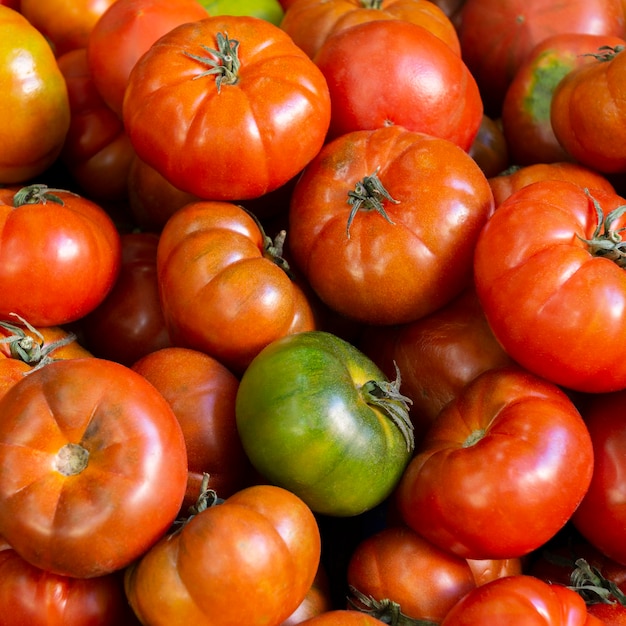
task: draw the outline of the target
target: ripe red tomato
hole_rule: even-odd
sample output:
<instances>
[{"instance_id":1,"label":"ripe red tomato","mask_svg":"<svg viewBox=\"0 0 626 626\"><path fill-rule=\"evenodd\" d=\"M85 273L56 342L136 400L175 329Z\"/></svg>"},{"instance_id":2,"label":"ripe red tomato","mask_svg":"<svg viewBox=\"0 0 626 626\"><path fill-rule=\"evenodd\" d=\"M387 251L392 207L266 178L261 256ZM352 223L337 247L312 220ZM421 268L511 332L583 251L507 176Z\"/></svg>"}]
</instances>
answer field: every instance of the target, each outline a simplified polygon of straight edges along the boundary
<instances>
[{"instance_id":1,"label":"ripe red tomato","mask_svg":"<svg viewBox=\"0 0 626 626\"><path fill-rule=\"evenodd\" d=\"M476 136L468 152L481 168L487 177L496 176L505 170L510 164L510 156L508 146L499 120L495 120L484 114Z\"/></svg>"},{"instance_id":2,"label":"ripe red tomato","mask_svg":"<svg viewBox=\"0 0 626 626\"><path fill-rule=\"evenodd\" d=\"M321 542L317 522L310 509L293 493L275 486L259 485L241 490L223 502L203 509L174 533L163 538L126 571L126 591L130 603L142 623L154 626L181 626L187 624L213 624L259 626L279 624L291 614L303 600L315 577L320 559Z\"/></svg>"},{"instance_id":3,"label":"ripe red tomato","mask_svg":"<svg viewBox=\"0 0 626 626\"><path fill-rule=\"evenodd\" d=\"M264 19L247 16L219 16L181 25L166 34L136 63L130 75L123 105L124 124L138 156L159 171L176 187L205 199L230 201L258 197L283 185L301 171L323 145L330 121L330 97L324 75L284 31Z\"/></svg>"},{"instance_id":4,"label":"ripe red tomato","mask_svg":"<svg viewBox=\"0 0 626 626\"><path fill-rule=\"evenodd\" d=\"M451 141L467 151L471 147L482 121L483 110L481 97L477 85L460 56L437 37L423 27L405 20L373 20L358 24L337 33L327 39L313 58L326 79L330 93L331 111L329 138L334 138L349 132L397 125L411 131L421 132ZM385 58L384 83L391 88L381 89L380 75L370 70L374 58Z\"/></svg>"},{"instance_id":5,"label":"ripe red tomato","mask_svg":"<svg viewBox=\"0 0 626 626\"><path fill-rule=\"evenodd\" d=\"M594 190L592 197L575 183L547 179L522 188L500 205L483 229L476 245L474 261L476 291L494 335L513 359L532 372L567 388L585 392L615 391L626 386L626 362L623 357L622 338L626 330L626 276L619 261L619 232L625 217L611 212L626 201L618 195Z\"/></svg>"},{"instance_id":6,"label":"ripe red tomato","mask_svg":"<svg viewBox=\"0 0 626 626\"><path fill-rule=\"evenodd\" d=\"M166 532L178 513L186 487L187 461L184 438L178 421L164 397L142 376L115 362L90 357L56 361L32 372L10 388L0 400L0 533L21 557L33 565L61 575L88 578L119 570L141 555Z\"/></svg>"},{"instance_id":7,"label":"ripe red tomato","mask_svg":"<svg viewBox=\"0 0 626 626\"><path fill-rule=\"evenodd\" d=\"M443 409L419 445L397 488L397 506L404 522L435 545L465 558L480 559L518 558L533 551L555 535L568 521L589 487L593 469L593 451L590 435L574 404L557 386L515 367L487 371L476 378L449 404Z\"/></svg>"},{"instance_id":8,"label":"ripe red tomato","mask_svg":"<svg viewBox=\"0 0 626 626\"><path fill-rule=\"evenodd\" d=\"M35 327L61 325L78 319L92 310L104 299L116 280L121 264L121 239L112 220L101 206L72 192L48 188L44 185L31 185L23 188L7 187L0 189L0 222L1 226L0 251L0 319L10 319L11 314L17 314Z\"/></svg>"},{"instance_id":9,"label":"ripe red tomato","mask_svg":"<svg viewBox=\"0 0 626 626\"><path fill-rule=\"evenodd\" d=\"M389 324L410 322L430 313L449 302L471 283L471 263L477 236L493 210L493 198L486 178L474 160L451 141L415 132L394 125L373 130L355 131L326 144L296 183L291 200L287 244L295 262L313 289L328 306L351 319L374 324Z\"/></svg>"}]
</instances>

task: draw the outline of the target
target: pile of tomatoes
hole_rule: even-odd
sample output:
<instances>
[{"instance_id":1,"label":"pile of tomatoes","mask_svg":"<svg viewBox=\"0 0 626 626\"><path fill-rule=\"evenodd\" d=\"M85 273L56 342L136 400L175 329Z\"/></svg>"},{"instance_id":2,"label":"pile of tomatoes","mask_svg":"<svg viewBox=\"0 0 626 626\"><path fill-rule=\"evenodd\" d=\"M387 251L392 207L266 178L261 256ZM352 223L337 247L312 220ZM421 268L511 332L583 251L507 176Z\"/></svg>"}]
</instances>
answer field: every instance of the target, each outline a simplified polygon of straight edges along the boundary
<instances>
[{"instance_id":1,"label":"pile of tomatoes","mask_svg":"<svg viewBox=\"0 0 626 626\"><path fill-rule=\"evenodd\" d=\"M626 358L626 243L626 2L620 0L180 0L5 0L0 3L0 81L3 87L0 169L0 619L3 625L195 626L488 625L612 626L626 623Z\"/></svg>"}]
</instances>

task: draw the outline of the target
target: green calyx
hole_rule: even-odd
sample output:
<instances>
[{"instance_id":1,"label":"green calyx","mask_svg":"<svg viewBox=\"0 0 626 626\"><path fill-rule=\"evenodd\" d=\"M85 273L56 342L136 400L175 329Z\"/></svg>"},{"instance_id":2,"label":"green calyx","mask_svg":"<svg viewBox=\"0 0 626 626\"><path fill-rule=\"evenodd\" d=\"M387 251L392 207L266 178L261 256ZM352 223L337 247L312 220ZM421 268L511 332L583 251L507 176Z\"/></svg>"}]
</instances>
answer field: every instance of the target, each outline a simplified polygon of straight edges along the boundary
<instances>
[{"instance_id":1,"label":"green calyx","mask_svg":"<svg viewBox=\"0 0 626 626\"><path fill-rule=\"evenodd\" d=\"M194 80L202 78L209 75L215 75L217 92L220 93L222 84L233 85L237 83L240 66L240 62L238 56L239 41L229 39L228 34L217 33L216 39L217 45L217 50L204 45L201 47L213 57L201 56L185 51L186 55L198 61L209 68L195 77Z\"/></svg>"},{"instance_id":2,"label":"green calyx","mask_svg":"<svg viewBox=\"0 0 626 626\"><path fill-rule=\"evenodd\" d=\"M53 189L44 184L33 184L17 190L13 198L13 206L16 208L29 204L45 204L48 202L53 202L60 205L64 205L64 201L56 194L59 192L77 194L59 189Z\"/></svg>"}]
</instances>

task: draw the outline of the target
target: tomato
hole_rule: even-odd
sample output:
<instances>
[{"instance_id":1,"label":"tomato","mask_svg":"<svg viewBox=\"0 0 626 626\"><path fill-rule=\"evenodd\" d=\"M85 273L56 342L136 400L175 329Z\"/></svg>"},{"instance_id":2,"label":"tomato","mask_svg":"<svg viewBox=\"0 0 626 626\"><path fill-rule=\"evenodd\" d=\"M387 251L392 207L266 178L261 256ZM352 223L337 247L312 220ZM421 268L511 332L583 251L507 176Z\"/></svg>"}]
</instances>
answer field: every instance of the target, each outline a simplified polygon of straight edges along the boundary
<instances>
[{"instance_id":1,"label":"tomato","mask_svg":"<svg viewBox=\"0 0 626 626\"><path fill-rule=\"evenodd\" d=\"M156 261L159 238L157 234L146 232L121 233L122 256L121 267L116 282L105 298L95 309L79 320L77 324L82 343L97 357L113 360L129 366L145 355L162 348L169 347L171 343L159 298Z\"/></svg>"},{"instance_id":2,"label":"tomato","mask_svg":"<svg viewBox=\"0 0 626 626\"><path fill-rule=\"evenodd\" d=\"M134 154L133 148L120 120L102 99L95 86L87 61L87 53L85 48L79 48L68 52L57 58L58 65L66 81L70 101L71 121L60 156L61 160L83 192L89 197L101 201L121 201L126 199L128 174Z\"/></svg>"},{"instance_id":3,"label":"tomato","mask_svg":"<svg viewBox=\"0 0 626 626\"><path fill-rule=\"evenodd\" d=\"M599 49L595 60L572 71L560 81L555 89L551 104L551 122L555 136L564 149L579 163L605 173L626 173L626 150L623 145L626 138L626 126L623 122L626 111L624 107L625 94L626 56L623 52L626 44L623 40L621 44L605 50Z\"/></svg>"},{"instance_id":4,"label":"tomato","mask_svg":"<svg viewBox=\"0 0 626 626\"><path fill-rule=\"evenodd\" d=\"M588 33L621 37L624 33L624 15L620 0L571 0L565 3L560 0L510 0L506 2L499 0L466 0L462 8L459 35L463 57L480 87L487 113L495 118L499 116L506 91L517 70L526 59L536 45L548 37L560 33Z\"/></svg>"},{"instance_id":5,"label":"tomato","mask_svg":"<svg viewBox=\"0 0 626 626\"><path fill-rule=\"evenodd\" d=\"M21 557L33 565L57 574L82 578L103 575L125 567L142 554L166 532L179 510L186 486L187 462L184 438L179 424L166 400L147 380L121 364L92 357L56 361L32 372L9 389L0 401L0 533Z\"/></svg>"},{"instance_id":6,"label":"tomato","mask_svg":"<svg viewBox=\"0 0 626 626\"><path fill-rule=\"evenodd\" d=\"M361 612L347 609L333 609L311 618L300 623L303 626L380 626L380 620L367 615Z\"/></svg>"},{"instance_id":7,"label":"tomato","mask_svg":"<svg viewBox=\"0 0 626 626\"><path fill-rule=\"evenodd\" d=\"M293 612L304 598L314 579L319 564L321 544L317 523L309 508L291 492L269 485L257 485L238 491L223 502L203 509L175 532L163 538L126 571L126 591L131 605L142 623L157 626L220 624L224 626L267 626L279 624Z\"/></svg>"},{"instance_id":8,"label":"tomato","mask_svg":"<svg viewBox=\"0 0 626 626\"><path fill-rule=\"evenodd\" d=\"M493 198L486 178L474 160L451 141L391 126L346 134L325 145L297 182L291 198L287 244L296 265L323 302L343 315L358 321L374 324L390 324L411 322L447 304L471 283L471 263L478 234L493 210Z\"/></svg>"},{"instance_id":9,"label":"tomato","mask_svg":"<svg viewBox=\"0 0 626 626\"><path fill-rule=\"evenodd\" d=\"M260 196L281 186L297 174L317 153L323 144L330 121L330 96L323 74L286 33L266 20L248 16L218 16L179 26L165 35L136 63L130 75L123 106L124 124L138 156L160 172L177 188L210 200L241 200Z\"/></svg>"},{"instance_id":10,"label":"tomato","mask_svg":"<svg viewBox=\"0 0 626 626\"><path fill-rule=\"evenodd\" d=\"M291 335L272 342L255 357L242 376L236 399L236 420L242 443L252 464L264 478L295 493L317 513L339 516L356 515L376 506L389 495L401 476L413 450L413 435L405 400L398 389L400 381L390 382L373 362L351 344L325 331L310 331Z\"/></svg>"},{"instance_id":11,"label":"tomato","mask_svg":"<svg viewBox=\"0 0 626 626\"><path fill-rule=\"evenodd\" d=\"M238 434L235 415L235 400L239 381L227 368L211 357L199 351L176 347L169 347L146 354L131 367L155 386L170 404L182 428L186 444L188 463L187 489L182 506L183 513L197 501L205 472L209 474L208 486L224 499L247 485L249 477L249 465Z\"/></svg>"},{"instance_id":12,"label":"tomato","mask_svg":"<svg viewBox=\"0 0 626 626\"><path fill-rule=\"evenodd\" d=\"M500 122L491 118L484 114L476 136L468 152L480 167L487 177L496 176L506 169L510 163L510 158L508 146Z\"/></svg>"},{"instance_id":13,"label":"tomato","mask_svg":"<svg viewBox=\"0 0 626 626\"><path fill-rule=\"evenodd\" d=\"M232 203L201 201L181 208L169 220L161 233L157 253L157 267L161 304L173 344L200 350L212 356L237 374L241 373L264 346L276 339L290 333L316 328L313 312L304 293L280 265L282 256L272 242L267 240L254 216Z\"/></svg>"},{"instance_id":14,"label":"tomato","mask_svg":"<svg viewBox=\"0 0 626 626\"><path fill-rule=\"evenodd\" d=\"M588 614L584 600L575 592L562 585L552 585L531 576L519 575L497 579L471 591L455 605L442 622L440 626L491 626L496 623L500 624L511 623L538 626L600 626L601 622Z\"/></svg>"},{"instance_id":15,"label":"tomato","mask_svg":"<svg viewBox=\"0 0 626 626\"><path fill-rule=\"evenodd\" d=\"M371 21L403 20L423 27L447 44L459 56L461 51L459 40L455 27L441 8L427 0L294 0L290 5L280 25L309 56L313 58L328 38L352 26Z\"/></svg>"},{"instance_id":16,"label":"tomato","mask_svg":"<svg viewBox=\"0 0 626 626\"><path fill-rule=\"evenodd\" d=\"M198 0L116 0L103 14L94 26L90 34L86 45L89 69L93 78L94 85L103 100L114 113L121 118L124 95L130 73L137 61L151 46L158 39L178 25L207 18L208 14Z\"/></svg>"},{"instance_id":17,"label":"tomato","mask_svg":"<svg viewBox=\"0 0 626 626\"><path fill-rule=\"evenodd\" d=\"M309 619L332 609L331 592L329 579L325 568L321 561L312 585L301 604L298 607L280 626L295 626Z\"/></svg>"},{"instance_id":18,"label":"tomato","mask_svg":"<svg viewBox=\"0 0 626 626\"><path fill-rule=\"evenodd\" d=\"M558 387L515 366L485 372L470 382L460 394L443 409L419 445L396 490L397 507L404 522L435 545L465 558L478 559L517 558L529 553L554 536L567 522L585 494L591 480L593 464L593 451L590 435L574 404Z\"/></svg>"},{"instance_id":19,"label":"tomato","mask_svg":"<svg viewBox=\"0 0 626 626\"><path fill-rule=\"evenodd\" d=\"M575 183L552 180L537 182L520 189L500 205L483 229L476 246L475 261L475 281L477 294L494 335L513 359L531 371L569 389L592 393L615 390L626 386L626 367L620 341L626 331L626 276L619 262L619 231L625 219L612 211L626 202L618 195L594 190L592 197Z\"/></svg>"},{"instance_id":20,"label":"tomato","mask_svg":"<svg viewBox=\"0 0 626 626\"><path fill-rule=\"evenodd\" d=\"M573 160L571 156L565 151L556 138L552 125L550 112L553 93L558 84L565 75L579 67L592 62L593 57L588 55L604 45L613 46L626 43L621 37L596 34L576 33L561 33L544 39L531 51L527 59L518 69L507 90L502 107L502 125L513 162L521 165Z\"/></svg>"},{"instance_id":21,"label":"tomato","mask_svg":"<svg viewBox=\"0 0 626 626\"><path fill-rule=\"evenodd\" d=\"M0 304L0 318L7 319L15 313L35 326L51 326L64 324L84 316L101 302L112 287L117 277L121 262L121 245L119 235L113 222L103 208L87 199L69 191L50 189L43 185L32 185L24 188L8 187L0 190L0 222L2 229L0 244L0 291L3 295Z\"/></svg>"},{"instance_id":22,"label":"tomato","mask_svg":"<svg viewBox=\"0 0 626 626\"><path fill-rule=\"evenodd\" d=\"M389 623L396 609L412 620L429 620L434 623L440 623L452 607L460 598L478 585L497 577L521 573L521 563L519 559L481 563L483 573L486 569L493 575L482 580L476 580L472 567L468 561L434 546L406 526L389 526L362 541L353 552L347 569L347 580L354 593L350 600L355 607L376 617L385 623Z\"/></svg>"},{"instance_id":23,"label":"tomato","mask_svg":"<svg viewBox=\"0 0 626 626\"><path fill-rule=\"evenodd\" d=\"M402 374L402 393L411 399L410 416L414 426L416 439L421 438L442 409L447 404L472 380L483 371L511 364L511 360L493 336L474 290L469 288L447 305L420 319L406 324L371 327L361 334L358 345L389 377L393 377L396 365Z\"/></svg>"},{"instance_id":24,"label":"tomato","mask_svg":"<svg viewBox=\"0 0 626 626\"><path fill-rule=\"evenodd\" d=\"M118 0L47 0L43 2L39 0L20 0L20 11L29 22L36 28L50 41L57 56L73 49L86 47L89 36L94 26L106 10Z\"/></svg>"},{"instance_id":25,"label":"tomato","mask_svg":"<svg viewBox=\"0 0 626 626\"><path fill-rule=\"evenodd\" d=\"M253 16L264 19L278 26L284 17L284 11L279 0L199 0L211 16L224 15L244 15Z\"/></svg>"},{"instance_id":26,"label":"tomato","mask_svg":"<svg viewBox=\"0 0 626 626\"><path fill-rule=\"evenodd\" d=\"M32 565L20 557L6 542L2 541L0 548L0 610L3 616L2 621L5 626L65 626L69 623L73 626L130 626L137 623L126 601L121 576L115 573L87 579L72 578L45 571Z\"/></svg>"},{"instance_id":27,"label":"tomato","mask_svg":"<svg viewBox=\"0 0 626 626\"><path fill-rule=\"evenodd\" d=\"M398 125L411 131L422 132L451 141L465 150L470 148L482 121L483 108L478 88L462 59L437 37L421 26L399 19L369 21L347 28L327 39L313 58L326 79L330 93L331 111L329 139L354 131ZM371 70L372 58L386 58L385 81L394 88L381 91L379 75Z\"/></svg>"},{"instance_id":28,"label":"tomato","mask_svg":"<svg viewBox=\"0 0 626 626\"><path fill-rule=\"evenodd\" d=\"M0 184L4 185L24 182L44 172L56 159L61 151L70 123L70 107L66 84L52 51L45 37L19 13L0 4L0 63L3 91L0 113L5 122L0 133L0 141L4 147L0 159Z\"/></svg>"}]
</instances>

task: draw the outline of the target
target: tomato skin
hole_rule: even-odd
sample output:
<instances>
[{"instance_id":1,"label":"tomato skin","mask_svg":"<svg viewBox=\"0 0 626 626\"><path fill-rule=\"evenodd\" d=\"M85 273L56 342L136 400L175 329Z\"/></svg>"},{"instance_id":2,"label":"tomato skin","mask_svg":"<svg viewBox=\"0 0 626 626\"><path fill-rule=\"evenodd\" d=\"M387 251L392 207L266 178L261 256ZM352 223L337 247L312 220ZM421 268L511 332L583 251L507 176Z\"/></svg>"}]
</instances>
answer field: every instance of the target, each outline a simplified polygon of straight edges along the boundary
<instances>
[{"instance_id":1,"label":"tomato skin","mask_svg":"<svg viewBox=\"0 0 626 626\"><path fill-rule=\"evenodd\" d=\"M0 428L0 532L20 556L33 565L61 575L86 578L107 574L124 567L137 558L166 532L178 512L186 486L187 462L184 438L175 416L163 396L140 375L115 362L89 357L57 361L31 373L10 388L0 401L3 418Z\"/></svg>"},{"instance_id":2,"label":"tomato skin","mask_svg":"<svg viewBox=\"0 0 626 626\"><path fill-rule=\"evenodd\" d=\"M100 205L73 193L32 186L24 204L15 207L17 187L0 188L0 224L2 228L0 251L0 291L3 295L0 305L0 318L10 320L12 314L17 314L35 327L61 325L78 319L94 309L104 298L115 282L121 265L121 244L119 234L112 220ZM51 193L60 200L61 204L49 198Z\"/></svg>"},{"instance_id":3,"label":"tomato skin","mask_svg":"<svg viewBox=\"0 0 626 626\"><path fill-rule=\"evenodd\" d=\"M499 121L493 119L484 114L476 136L468 152L481 168L487 177L496 176L506 169L510 164L510 156L507 143Z\"/></svg>"},{"instance_id":4,"label":"tomato skin","mask_svg":"<svg viewBox=\"0 0 626 626\"><path fill-rule=\"evenodd\" d=\"M157 266L161 304L173 344L200 350L214 357L236 374L240 374L259 351L271 341L290 333L316 328L313 312L302 290L274 261L266 257L264 237L252 216L240 207L231 203L200 201L181 208L168 221L160 236L157 254Z\"/></svg>"},{"instance_id":5,"label":"tomato skin","mask_svg":"<svg viewBox=\"0 0 626 626\"><path fill-rule=\"evenodd\" d=\"M451 141L466 151L471 147L482 121L483 108L477 85L461 58L437 37L421 26L404 20L374 20L352 26L328 38L313 58L326 79L330 93L331 103L330 139L355 131L398 125L410 131L421 132ZM396 87L384 91L384 98L380 90L380 76L370 71L372 58L386 58L385 82Z\"/></svg>"},{"instance_id":6,"label":"tomato skin","mask_svg":"<svg viewBox=\"0 0 626 626\"><path fill-rule=\"evenodd\" d=\"M311 331L291 335L272 342L255 357L242 376L236 398L236 420L242 443L252 464L268 481L293 491L317 513L339 516L349 516L361 513L377 505L389 495L399 479L410 457L413 444L381 409L367 402L360 389L369 381L386 381L385 377L375 364L349 343L325 331Z\"/></svg>"},{"instance_id":7,"label":"tomato skin","mask_svg":"<svg viewBox=\"0 0 626 626\"><path fill-rule=\"evenodd\" d=\"M516 361L534 373L572 390L595 393L615 390L626 386L626 365L620 345L626 326L626 276L621 268L607 258L594 255L585 241L592 238L599 220L594 203L581 187L570 182L552 180L536 182L519 190L500 205L482 231L476 246L474 262L476 291L492 331L507 353ZM594 190L593 195L606 215L625 201L619 196ZM618 230L625 222L619 217L610 228ZM516 233L515 244L511 246L511 233ZM566 311L576 311L576 315L564 315Z\"/></svg>"},{"instance_id":8,"label":"tomato skin","mask_svg":"<svg viewBox=\"0 0 626 626\"><path fill-rule=\"evenodd\" d=\"M254 16L268 21L279 26L284 16L284 10L279 0L198 0L211 16L222 15L245 15Z\"/></svg>"},{"instance_id":9,"label":"tomato skin","mask_svg":"<svg viewBox=\"0 0 626 626\"><path fill-rule=\"evenodd\" d=\"M357 611L345 609L333 609L311 618L300 623L303 626L379 626L381 622L378 619Z\"/></svg>"},{"instance_id":10,"label":"tomato skin","mask_svg":"<svg viewBox=\"0 0 626 626\"><path fill-rule=\"evenodd\" d=\"M590 483L593 469L593 451L590 435L576 407L559 388L516 367L487 371L476 378L449 404L443 409L419 445L396 490L398 509L404 522L434 544L465 558L478 559L518 558L541 546L564 526L582 499Z\"/></svg>"},{"instance_id":11,"label":"tomato skin","mask_svg":"<svg viewBox=\"0 0 626 626\"><path fill-rule=\"evenodd\" d=\"M0 184L6 185L24 182L41 174L56 160L62 148L70 123L70 107L66 84L47 40L25 17L13 9L0 5L0 66L2 70L3 96L0 102L0 115L2 119L12 121L1 126L0 139L4 147L0 159Z\"/></svg>"},{"instance_id":12,"label":"tomato skin","mask_svg":"<svg viewBox=\"0 0 626 626\"><path fill-rule=\"evenodd\" d=\"M330 121L331 104L327 84L321 72L283 30L265 20L249 16L218 16L179 26L162 37L133 67L125 94L123 109L124 124L135 149L140 157L160 172L176 187L205 199L233 201L257 197L276 189L294 177L317 153L323 144ZM234 83L218 82L215 74L205 74L212 62L224 67L205 47L220 49L219 37L224 37L225 32L231 41L238 41L237 54L239 65Z\"/></svg>"},{"instance_id":13,"label":"tomato skin","mask_svg":"<svg viewBox=\"0 0 626 626\"><path fill-rule=\"evenodd\" d=\"M331 593L330 583L327 572L321 561L312 585L301 604L298 607L280 626L295 626L305 621L322 613L329 611L333 608Z\"/></svg>"},{"instance_id":14,"label":"tomato skin","mask_svg":"<svg viewBox=\"0 0 626 626\"><path fill-rule=\"evenodd\" d=\"M259 485L240 490L220 504L209 507L196 515L176 532L163 538L127 570L125 583L128 600L142 623L158 626L206 625L219 623L225 626L267 626L277 624L290 615L304 598L314 579L320 559L321 542L316 520L308 507L292 493L275 486Z\"/></svg>"},{"instance_id":15,"label":"tomato skin","mask_svg":"<svg viewBox=\"0 0 626 626\"><path fill-rule=\"evenodd\" d=\"M325 145L296 183L291 200L287 243L296 265L323 302L346 317L370 324L390 324L411 322L430 313L449 302L471 283L471 259L478 234L493 210L493 199L487 180L477 164L466 152L447 140L392 126L346 134ZM358 210L347 232L351 207L348 202L358 185L374 172L386 190L398 204L385 200L382 204L390 223L376 210Z\"/></svg>"}]
</instances>

